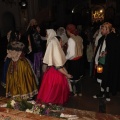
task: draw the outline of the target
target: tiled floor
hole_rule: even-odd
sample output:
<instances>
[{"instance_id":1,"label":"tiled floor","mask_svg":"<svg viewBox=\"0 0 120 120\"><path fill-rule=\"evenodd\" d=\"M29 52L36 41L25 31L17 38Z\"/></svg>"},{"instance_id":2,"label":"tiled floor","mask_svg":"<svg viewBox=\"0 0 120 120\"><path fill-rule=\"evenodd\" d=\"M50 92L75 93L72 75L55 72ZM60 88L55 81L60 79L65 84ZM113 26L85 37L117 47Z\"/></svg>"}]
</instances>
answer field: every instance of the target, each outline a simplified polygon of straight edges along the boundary
<instances>
[{"instance_id":1,"label":"tiled floor","mask_svg":"<svg viewBox=\"0 0 120 120\"><path fill-rule=\"evenodd\" d=\"M84 94L80 97L76 96L78 97L74 97L72 96L70 97L68 103L64 106L70 108L74 108L82 110L94 111L99 112L104 112L112 114L120 115L120 94L118 94L115 96L111 96L111 101L109 102L107 102L103 99L93 99L92 96L98 91L99 87L99 86L94 79L91 78L87 76L82 80L82 94ZM5 90L1 85L0 88L0 96L5 96Z\"/></svg>"}]
</instances>

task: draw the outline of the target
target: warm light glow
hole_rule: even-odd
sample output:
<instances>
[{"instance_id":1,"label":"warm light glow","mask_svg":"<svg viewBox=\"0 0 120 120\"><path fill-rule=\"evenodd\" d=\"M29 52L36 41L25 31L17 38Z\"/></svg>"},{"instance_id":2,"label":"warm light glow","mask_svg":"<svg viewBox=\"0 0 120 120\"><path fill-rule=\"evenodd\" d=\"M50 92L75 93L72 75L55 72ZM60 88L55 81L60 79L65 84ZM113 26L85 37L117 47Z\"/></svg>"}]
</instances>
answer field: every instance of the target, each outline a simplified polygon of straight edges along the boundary
<instances>
[{"instance_id":1,"label":"warm light glow","mask_svg":"<svg viewBox=\"0 0 120 120\"><path fill-rule=\"evenodd\" d=\"M103 71L103 66L99 65L97 67L97 73L102 73Z\"/></svg>"},{"instance_id":2,"label":"warm light glow","mask_svg":"<svg viewBox=\"0 0 120 120\"><path fill-rule=\"evenodd\" d=\"M104 20L104 13L103 9L98 10L92 11L92 19L93 23L95 21L100 21Z\"/></svg>"},{"instance_id":3,"label":"warm light glow","mask_svg":"<svg viewBox=\"0 0 120 120\"><path fill-rule=\"evenodd\" d=\"M104 11L101 9L100 12L101 13Z\"/></svg>"}]
</instances>

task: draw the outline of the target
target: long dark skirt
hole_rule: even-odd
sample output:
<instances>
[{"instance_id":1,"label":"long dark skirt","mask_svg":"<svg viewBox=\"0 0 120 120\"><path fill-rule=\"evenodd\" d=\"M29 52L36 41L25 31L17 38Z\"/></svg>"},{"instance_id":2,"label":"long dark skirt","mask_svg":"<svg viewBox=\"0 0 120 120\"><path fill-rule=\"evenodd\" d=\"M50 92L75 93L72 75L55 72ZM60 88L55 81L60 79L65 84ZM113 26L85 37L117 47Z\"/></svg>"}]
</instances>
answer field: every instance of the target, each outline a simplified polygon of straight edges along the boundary
<instances>
[{"instance_id":1,"label":"long dark skirt","mask_svg":"<svg viewBox=\"0 0 120 120\"><path fill-rule=\"evenodd\" d=\"M75 94L78 94L82 92L81 88L82 90L82 83L81 79L82 81L81 76L82 76L84 71L83 66L84 68L83 63L83 58L81 58L77 60L71 60L67 61L67 67L68 73L72 75L74 77L70 79L71 84L72 88L72 92Z\"/></svg>"},{"instance_id":2,"label":"long dark skirt","mask_svg":"<svg viewBox=\"0 0 120 120\"><path fill-rule=\"evenodd\" d=\"M74 77L70 80L78 80L79 79L82 74L83 76L83 66L84 68L83 63L83 58L81 58L77 60L68 60L67 63L67 67L68 73L72 75Z\"/></svg>"}]
</instances>

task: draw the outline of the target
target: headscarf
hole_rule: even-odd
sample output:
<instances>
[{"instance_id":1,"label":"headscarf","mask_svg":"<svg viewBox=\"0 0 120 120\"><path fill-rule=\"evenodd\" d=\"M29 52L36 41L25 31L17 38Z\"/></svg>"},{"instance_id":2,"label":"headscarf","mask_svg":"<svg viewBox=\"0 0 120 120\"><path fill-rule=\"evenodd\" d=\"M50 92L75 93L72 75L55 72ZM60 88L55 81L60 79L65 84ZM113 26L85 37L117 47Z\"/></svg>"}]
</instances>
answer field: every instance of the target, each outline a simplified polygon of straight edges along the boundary
<instances>
[{"instance_id":1,"label":"headscarf","mask_svg":"<svg viewBox=\"0 0 120 120\"><path fill-rule=\"evenodd\" d=\"M55 67L59 66L63 66L65 64L66 60L65 55L57 38L55 36L48 45L43 59L43 63L47 64L49 66L57 66Z\"/></svg>"},{"instance_id":2,"label":"headscarf","mask_svg":"<svg viewBox=\"0 0 120 120\"><path fill-rule=\"evenodd\" d=\"M53 38L54 37L56 36L56 32L52 29L47 29L47 46L49 43Z\"/></svg>"},{"instance_id":3,"label":"headscarf","mask_svg":"<svg viewBox=\"0 0 120 120\"><path fill-rule=\"evenodd\" d=\"M66 30L75 35L75 36L78 35L78 32L75 26L76 25L70 24L68 24L66 28Z\"/></svg>"},{"instance_id":4,"label":"headscarf","mask_svg":"<svg viewBox=\"0 0 120 120\"><path fill-rule=\"evenodd\" d=\"M68 36L67 38L66 32L64 28L65 27L60 27L59 29L58 27L57 34L57 35L61 37L63 45L68 41Z\"/></svg>"}]
</instances>

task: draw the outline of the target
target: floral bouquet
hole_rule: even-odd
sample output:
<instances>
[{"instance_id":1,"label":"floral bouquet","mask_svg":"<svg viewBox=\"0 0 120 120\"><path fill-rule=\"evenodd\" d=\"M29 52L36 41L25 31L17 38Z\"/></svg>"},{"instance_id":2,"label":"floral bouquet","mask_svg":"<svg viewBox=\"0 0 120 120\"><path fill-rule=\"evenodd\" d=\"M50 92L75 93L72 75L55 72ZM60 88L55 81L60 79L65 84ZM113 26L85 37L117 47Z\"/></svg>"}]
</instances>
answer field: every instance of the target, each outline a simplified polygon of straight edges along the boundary
<instances>
[{"instance_id":1,"label":"floral bouquet","mask_svg":"<svg viewBox=\"0 0 120 120\"><path fill-rule=\"evenodd\" d=\"M27 109L32 109L33 105L32 103L27 102L27 100L10 100L7 104L7 108L10 108L22 111L25 111L27 107Z\"/></svg>"},{"instance_id":2,"label":"floral bouquet","mask_svg":"<svg viewBox=\"0 0 120 120\"><path fill-rule=\"evenodd\" d=\"M38 104L34 101L20 100L10 100L7 104L7 106L5 107L9 108L23 111L35 114L43 115L52 116L65 119L70 120L76 120L80 118L76 115L74 115L66 114L62 113L62 110L64 110L62 106L55 105L51 104Z\"/></svg>"},{"instance_id":3,"label":"floral bouquet","mask_svg":"<svg viewBox=\"0 0 120 120\"><path fill-rule=\"evenodd\" d=\"M64 109L63 108L62 106L59 106L51 104L38 104L34 101L20 100L10 100L7 104L7 108L15 109L18 110L27 112L37 114L51 116L60 117L60 113L61 115L60 111Z\"/></svg>"},{"instance_id":4,"label":"floral bouquet","mask_svg":"<svg viewBox=\"0 0 120 120\"><path fill-rule=\"evenodd\" d=\"M61 106L59 106L51 104L34 104L32 108L33 109L26 109L26 112L30 112L31 113L43 115L51 116L60 117L60 116L61 112L60 114L61 110L63 110L63 107Z\"/></svg>"}]
</instances>

